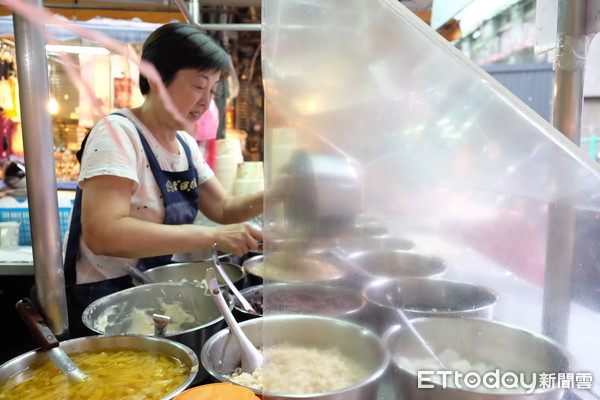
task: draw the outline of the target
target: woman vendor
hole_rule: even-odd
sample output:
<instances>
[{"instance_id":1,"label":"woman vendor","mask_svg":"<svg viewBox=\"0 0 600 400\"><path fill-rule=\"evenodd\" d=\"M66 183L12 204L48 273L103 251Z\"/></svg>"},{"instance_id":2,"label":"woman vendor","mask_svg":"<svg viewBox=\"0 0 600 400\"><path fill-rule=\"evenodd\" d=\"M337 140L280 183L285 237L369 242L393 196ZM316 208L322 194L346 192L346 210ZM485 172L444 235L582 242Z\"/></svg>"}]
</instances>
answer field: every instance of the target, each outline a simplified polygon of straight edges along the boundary
<instances>
[{"instance_id":1,"label":"woman vendor","mask_svg":"<svg viewBox=\"0 0 600 400\"><path fill-rule=\"evenodd\" d=\"M240 256L258 248L258 241L262 240L262 232L243 222L261 214L263 210L263 193L241 196L229 196L210 168L205 162L194 138L187 133L208 108L221 76L230 66L228 55L207 33L195 26L183 23L169 23L160 27L149 36L143 46L141 58L156 67L168 96L163 95L160 84L140 74L140 89L145 99L139 108L120 109L100 120L86 137L80 152L81 170L65 256L65 270L70 336L75 337L91 334L81 323L82 312L94 300L132 286L131 280L124 270L126 263L143 270L170 263L172 254L191 252L212 247L215 242L220 251ZM192 224L199 210L207 217L220 225L208 227Z\"/></svg>"}]
</instances>

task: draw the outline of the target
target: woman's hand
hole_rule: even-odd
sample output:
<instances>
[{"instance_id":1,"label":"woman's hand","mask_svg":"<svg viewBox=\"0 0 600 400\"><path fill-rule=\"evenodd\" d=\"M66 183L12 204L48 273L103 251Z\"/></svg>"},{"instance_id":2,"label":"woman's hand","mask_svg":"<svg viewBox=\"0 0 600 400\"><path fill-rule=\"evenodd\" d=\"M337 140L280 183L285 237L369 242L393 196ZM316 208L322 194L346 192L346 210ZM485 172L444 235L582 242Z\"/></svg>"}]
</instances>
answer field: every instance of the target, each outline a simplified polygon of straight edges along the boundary
<instances>
[{"instance_id":1,"label":"woman's hand","mask_svg":"<svg viewBox=\"0 0 600 400\"><path fill-rule=\"evenodd\" d=\"M257 250L259 247L258 241L263 241L263 232L245 223L241 223L239 224L233 224L214 227L214 236L218 250L227 253L231 253L236 256L240 257L252 250Z\"/></svg>"}]
</instances>

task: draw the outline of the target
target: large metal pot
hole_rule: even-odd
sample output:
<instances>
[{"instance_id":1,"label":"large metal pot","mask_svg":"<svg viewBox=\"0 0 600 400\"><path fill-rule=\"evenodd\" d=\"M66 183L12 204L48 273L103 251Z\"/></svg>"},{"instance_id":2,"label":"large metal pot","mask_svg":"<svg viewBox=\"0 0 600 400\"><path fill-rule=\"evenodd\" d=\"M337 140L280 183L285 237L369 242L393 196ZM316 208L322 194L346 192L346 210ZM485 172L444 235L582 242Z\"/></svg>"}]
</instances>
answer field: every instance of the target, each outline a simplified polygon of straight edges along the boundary
<instances>
[{"instance_id":1,"label":"large metal pot","mask_svg":"<svg viewBox=\"0 0 600 400\"><path fill-rule=\"evenodd\" d=\"M177 283L186 282L194 282L201 283L205 278L207 268L214 268L214 263L211 261L201 261L197 262L193 262L175 263L149 269L142 273L155 282L173 282ZM245 269L242 266L225 262L221 258L220 262L225 272L238 289L242 289L246 275ZM219 273L217 275L217 280L220 286L224 287L227 285Z\"/></svg>"},{"instance_id":2,"label":"large metal pot","mask_svg":"<svg viewBox=\"0 0 600 400\"><path fill-rule=\"evenodd\" d=\"M198 357L191 349L186 346L168 339L142 336L100 336L84 337L61 342L60 347L68 354L92 350L109 349L127 349L156 351L176 358L186 365L190 371L184 383L160 400L167 400L180 393L190 386L196 377L199 364ZM11 377L16 380L15 384L29 378L24 371L47 361L49 358L46 352L37 349L26 353L12 359L0 366L0 385ZM110 363L106 363L106 368L111 368Z\"/></svg>"},{"instance_id":3,"label":"large metal pot","mask_svg":"<svg viewBox=\"0 0 600 400\"><path fill-rule=\"evenodd\" d=\"M207 248L192 252L184 253L177 253L173 254L172 261L175 263L185 262L189 262L210 261L212 258L212 248ZM218 258L222 261L226 261L224 260L233 256L229 253L224 253L219 251L218 254Z\"/></svg>"},{"instance_id":4,"label":"large metal pot","mask_svg":"<svg viewBox=\"0 0 600 400\"><path fill-rule=\"evenodd\" d=\"M435 377L441 377L434 372L439 369L423 349L409 329L394 326L383 335L383 339L390 353L394 386L397 398L416 400L556 400L562 399L564 388L535 388L529 395L525 388L503 389L501 384L511 373L518 376L523 373L525 383L536 382L543 385L544 377L570 372L572 367L569 353L562 346L548 338L515 326L486 319L468 318L421 318L412 320L413 327L420 333L454 377L454 370L465 374L482 369L468 366L485 364L498 371L499 387L495 389L492 377L479 387L471 389L477 378L472 373L472 382L460 378L456 380L462 387L444 387L441 379L436 382ZM419 389L419 379L417 370L421 373L421 386ZM480 377L486 375L479 372ZM423 385L431 386L426 389Z\"/></svg>"},{"instance_id":5,"label":"large metal pot","mask_svg":"<svg viewBox=\"0 0 600 400\"><path fill-rule=\"evenodd\" d=\"M293 230L297 230L305 233L307 237L318 236L326 236L330 233L353 226L362 206L362 183L356 166L352 165L347 158L339 154L310 154L298 149L292 156L288 166L288 176L284 206L286 219Z\"/></svg>"},{"instance_id":6,"label":"large metal pot","mask_svg":"<svg viewBox=\"0 0 600 400\"><path fill-rule=\"evenodd\" d=\"M248 320L240 323L241 329L256 347L266 346L283 342L307 347L326 348L336 347L346 356L359 363L367 372L368 376L357 384L340 390L323 393L298 395L264 392L254 389L255 393L260 394L264 400L312 399L325 400L360 400L377 398L380 381L389 364L389 356L379 337L361 326L335 318L307 315L278 315ZM201 352L201 363L215 381L228 382L224 375L230 374L241 362L241 348L228 329L224 329L215 334L206 343Z\"/></svg>"},{"instance_id":7,"label":"large metal pot","mask_svg":"<svg viewBox=\"0 0 600 400\"><path fill-rule=\"evenodd\" d=\"M376 323L373 329L378 332L382 332L392 326L401 323L396 308L402 307L406 316L410 319L424 317L458 317L491 318L494 307L498 299L498 295L488 288L463 282L438 279L410 277L409 278L387 279L379 279L371 282L363 291L363 295L368 302L366 315L369 316L370 323Z\"/></svg>"},{"instance_id":8,"label":"large metal pot","mask_svg":"<svg viewBox=\"0 0 600 400\"><path fill-rule=\"evenodd\" d=\"M181 343L189 347L199 355L202 347L209 337L224 327L225 323L223 318L213 299L198 286L188 283L153 283L127 289L104 297L90 304L85 310L82 316L83 323L91 330L101 334L121 335L126 334L139 334L151 336L155 335L153 321L153 314L165 315L171 317L171 321L161 336ZM201 381L208 376L205 370L199 368L196 380ZM233 309L233 297L225 291L224 295L227 300L231 309Z\"/></svg>"}]
</instances>

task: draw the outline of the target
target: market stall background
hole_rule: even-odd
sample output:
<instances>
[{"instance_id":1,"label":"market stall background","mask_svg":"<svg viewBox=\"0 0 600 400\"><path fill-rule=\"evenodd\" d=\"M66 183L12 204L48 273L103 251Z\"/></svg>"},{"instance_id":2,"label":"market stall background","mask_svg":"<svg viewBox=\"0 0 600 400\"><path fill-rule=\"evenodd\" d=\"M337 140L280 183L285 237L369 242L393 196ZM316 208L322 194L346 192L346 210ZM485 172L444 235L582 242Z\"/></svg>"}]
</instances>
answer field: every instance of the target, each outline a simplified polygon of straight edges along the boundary
<instances>
[{"instance_id":1,"label":"market stall background","mask_svg":"<svg viewBox=\"0 0 600 400\"><path fill-rule=\"evenodd\" d=\"M142 99L137 86L137 67L120 56L112 54L97 43L87 41L71 30L59 28L50 24L47 28L48 33L60 42L60 46L48 47L51 101L55 108L53 112L53 131L57 147L75 152L88 129L103 115L92 108L89 101L83 97L83 90L68 76L56 55L60 51L68 51L79 65L82 74L94 84L95 93L104 105L103 113L121 105L136 105ZM248 6L252 1L231 3L237 5L244 3L245 7L231 7L226 3L220 3L220 8L210 4L202 6L202 19L210 33L230 52L235 69L234 82L223 82L217 94L217 103L220 113L218 138L225 138L225 128L243 131L247 136L245 154L251 160L262 160L263 116L263 98L260 62L260 29L260 11ZM139 52L146 37L160 24L171 21L185 21L184 17L172 0L167 7L159 6L149 11L136 1L131 5L116 3L112 5L100 4L77 4L66 2L59 8L52 8L55 4L47 4L47 9L56 12L58 17L74 22L76 26L94 31L130 46L133 52ZM14 58L14 32L11 15L0 16L0 28L3 50ZM58 175L59 180L72 180L77 174L77 169L64 168ZM19 156L24 155L18 131L12 152ZM122 97L118 92L127 88L127 97ZM128 99L125 103L119 101L124 98ZM62 153L56 159L61 159Z\"/></svg>"}]
</instances>

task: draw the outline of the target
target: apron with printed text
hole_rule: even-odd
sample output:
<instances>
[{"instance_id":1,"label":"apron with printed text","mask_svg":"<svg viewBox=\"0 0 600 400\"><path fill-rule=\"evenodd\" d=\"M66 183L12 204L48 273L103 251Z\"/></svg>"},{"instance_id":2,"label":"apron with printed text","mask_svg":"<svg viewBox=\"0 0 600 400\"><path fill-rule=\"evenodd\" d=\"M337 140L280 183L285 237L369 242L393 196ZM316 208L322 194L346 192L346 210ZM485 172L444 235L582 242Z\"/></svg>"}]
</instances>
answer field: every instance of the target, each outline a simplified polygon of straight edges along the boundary
<instances>
[{"instance_id":1,"label":"apron with printed text","mask_svg":"<svg viewBox=\"0 0 600 400\"><path fill-rule=\"evenodd\" d=\"M76 284L76 263L79 256L79 242L82 230L81 223L81 205L82 191L78 186L74 203L66 250L64 268L71 337L85 336L93 333L85 327L81 320L81 316L86 307L94 301L107 295L133 286L130 277L126 276L85 284ZM136 126L144 151L147 156L150 169L160 189L166 211L163 224L173 225L192 224L198 212L198 174L192 161L190 148L178 134L177 137L183 148L188 161L188 170L175 172L162 170L149 144L137 126ZM142 271L171 262L172 254L139 259L136 267ZM78 155L80 161L85 145L85 139ZM125 117L121 114L113 113Z\"/></svg>"}]
</instances>

